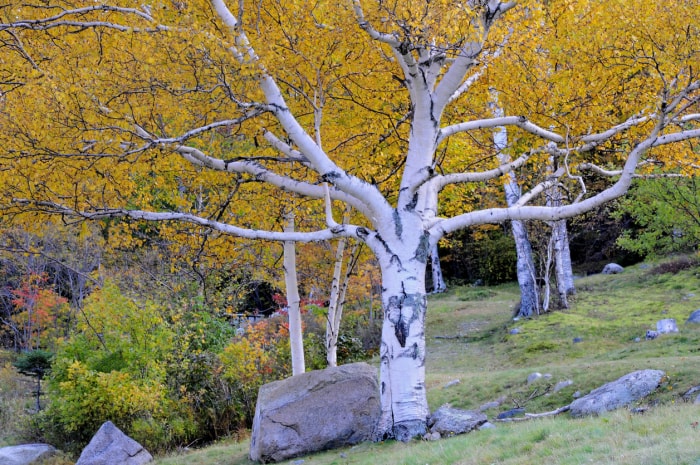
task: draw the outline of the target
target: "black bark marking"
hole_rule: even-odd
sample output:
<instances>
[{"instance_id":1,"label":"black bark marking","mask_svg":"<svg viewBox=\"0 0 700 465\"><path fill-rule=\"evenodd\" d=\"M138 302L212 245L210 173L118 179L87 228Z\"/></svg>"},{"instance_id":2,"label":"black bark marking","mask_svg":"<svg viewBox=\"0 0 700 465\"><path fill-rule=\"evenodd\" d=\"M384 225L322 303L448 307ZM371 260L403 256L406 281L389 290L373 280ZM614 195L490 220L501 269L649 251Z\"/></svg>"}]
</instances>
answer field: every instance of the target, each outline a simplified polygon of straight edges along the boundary
<instances>
[{"instance_id":1,"label":"black bark marking","mask_svg":"<svg viewBox=\"0 0 700 465\"><path fill-rule=\"evenodd\" d=\"M356 231L358 232L356 233L358 237L359 238L364 240L365 239L370 235L370 231L366 228L362 227L358 227Z\"/></svg>"},{"instance_id":2,"label":"black bark marking","mask_svg":"<svg viewBox=\"0 0 700 465\"><path fill-rule=\"evenodd\" d=\"M417 247L415 252L414 257L418 262L426 264L430 253L430 243L429 234L426 230L420 238L419 243Z\"/></svg>"},{"instance_id":3,"label":"black bark marking","mask_svg":"<svg viewBox=\"0 0 700 465\"><path fill-rule=\"evenodd\" d=\"M405 210L410 212L411 211L415 210L416 207L418 202L418 194L419 193L415 192L410 202L406 205Z\"/></svg>"},{"instance_id":4,"label":"black bark marking","mask_svg":"<svg viewBox=\"0 0 700 465\"><path fill-rule=\"evenodd\" d=\"M402 235L403 230L402 223L400 216L397 210L393 210L393 213L392 213L394 221L395 231L396 236L400 239Z\"/></svg>"},{"instance_id":5,"label":"black bark marking","mask_svg":"<svg viewBox=\"0 0 700 465\"><path fill-rule=\"evenodd\" d=\"M322 175L321 178L324 182L329 182L330 184L334 184L335 180L339 179L343 176L338 172L334 171L330 171Z\"/></svg>"},{"instance_id":6,"label":"black bark marking","mask_svg":"<svg viewBox=\"0 0 700 465\"><path fill-rule=\"evenodd\" d=\"M393 256L395 256L390 248L386 242L381 236L380 234L376 234L376 239L384 248L387 253Z\"/></svg>"},{"instance_id":7,"label":"black bark marking","mask_svg":"<svg viewBox=\"0 0 700 465\"><path fill-rule=\"evenodd\" d=\"M421 314L425 309L427 305L427 298L425 294L418 293L414 294L408 294L402 291L401 295L395 296L391 296L388 301L386 314L390 321L394 326L394 333L401 347L405 348L407 339L410 335L410 327L412 323L420 318ZM397 356L415 356L410 348L408 352L403 352Z\"/></svg>"},{"instance_id":8,"label":"black bark marking","mask_svg":"<svg viewBox=\"0 0 700 465\"><path fill-rule=\"evenodd\" d=\"M390 261L391 264L394 264L398 267L396 268L400 271L403 270L402 262L398 256L399 255L393 255L391 256Z\"/></svg>"},{"instance_id":9,"label":"black bark marking","mask_svg":"<svg viewBox=\"0 0 700 465\"><path fill-rule=\"evenodd\" d=\"M386 384L387 383L383 382L381 384L381 394L384 394L386 391Z\"/></svg>"},{"instance_id":10,"label":"black bark marking","mask_svg":"<svg viewBox=\"0 0 700 465\"><path fill-rule=\"evenodd\" d=\"M399 343L402 348L405 347L406 340L409 334L409 328L408 324L405 320L403 314L400 314L398 320L395 324L395 334Z\"/></svg>"},{"instance_id":11,"label":"black bark marking","mask_svg":"<svg viewBox=\"0 0 700 465\"><path fill-rule=\"evenodd\" d=\"M288 112L289 110L289 108L285 106L280 105L275 103L270 103L269 106L273 108L273 112Z\"/></svg>"}]
</instances>

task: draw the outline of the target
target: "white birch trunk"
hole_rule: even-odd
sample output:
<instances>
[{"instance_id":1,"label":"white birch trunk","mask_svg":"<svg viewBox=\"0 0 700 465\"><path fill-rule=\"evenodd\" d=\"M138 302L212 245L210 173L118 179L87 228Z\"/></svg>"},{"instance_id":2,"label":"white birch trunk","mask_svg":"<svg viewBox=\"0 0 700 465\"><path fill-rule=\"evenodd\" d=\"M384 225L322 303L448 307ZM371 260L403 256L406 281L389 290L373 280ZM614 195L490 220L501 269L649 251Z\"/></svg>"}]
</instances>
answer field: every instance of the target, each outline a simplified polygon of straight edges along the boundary
<instances>
[{"instance_id":1,"label":"white birch trunk","mask_svg":"<svg viewBox=\"0 0 700 465\"><path fill-rule=\"evenodd\" d=\"M516 248L516 272L521 294L520 307L514 316L527 318L539 313L541 309L532 249L524 222L520 220L511 220L511 228ZM503 185L507 204L510 208L517 203L521 195L520 189L515 174L511 171L504 176ZM511 157L503 151L507 146L507 129L501 126L494 131L493 139L498 152L499 162L503 165L511 162ZM494 102L494 114L498 117L503 117L503 110Z\"/></svg>"},{"instance_id":2,"label":"white birch trunk","mask_svg":"<svg viewBox=\"0 0 700 465\"><path fill-rule=\"evenodd\" d=\"M562 219L551 222L552 238L553 256L555 267L555 275L557 288L560 304L562 308L569 308L568 299L569 295L575 294L575 289L568 240L568 234L566 220ZM547 206L560 207L562 204L562 195L558 185L555 185L547 191ZM550 168L553 173L556 168L554 165L554 160L550 158Z\"/></svg>"},{"instance_id":3,"label":"white birch trunk","mask_svg":"<svg viewBox=\"0 0 700 465\"><path fill-rule=\"evenodd\" d=\"M558 220L558 233L561 240L561 253L559 258L563 271L561 278L562 278L564 291L567 296L576 294L569 244L568 228L567 227L566 220Z\"/></svg>"},{"instance_id":4,"label":"white birch trunk","mask_svg":"<svg viewBox=\"0 0 700 465\"><path fill-rule=\"evenodd\" d=\"M336 252L334 271L331 294L329 301L326 335L327 361L328 366L337 366L337 346L346 294L351 276L359 254L359 243L354 243L347 260L346 269L341 282L342 266L344 259L344 251L347 240L343 237L338 244Z\"/></svg>"},{"instance_id":5,"label":"white birch trunk","mask_svg":"<svg viewBox=\"0 0 700 465\"><path fill-rule=\"evenodd\" d=\"M340 291L340 283L345 246L347 239L342 237L338 242L336 250L334 268L328 309L326 331L326 357L328 366L333 367L337 366L337 347L339 326L342 310L342 306L339 301Z\"/></svg>"},{"instance_id":6,"label":"white birch trunk","mask_svg":"<svg viewBox=\"0 0 700 465\"><path fill-rule=\"evenodd\" d=\"M396 227L378 237L382 248L373 248L378 255L382 277L382 302L384 314L380 352L380 389L382 412L376 435L377 439L393 438L403 441L425 434L428 409L425 386L425 339L424 326L427 307L427 296L425 286L425 272L430 249L429 236L423 229L418 215L396 213Z\"/></svg>"},{"instance_id":7,"label":"white birch trunk","mask_svg":"<svg viewBox=\"0 0 700 465\"><path fill-rule=\"evenodd\" d=\"M536 278L536 270L533 257L531 245L524 222L519 220L513 220L511 223L511 228L515 243L517 256L516 267L517 278L521 294L521 298L519 310L515 316L520 317L530 317L540 313L541 306Z\"/></svg>"},{"instance_id":8,"label":"white birch trunk","mask_svg":"<svg viewBox=\"0 0 700 465\"><path fill-rule=\"evenodd\" d=\"M287 302L292 369L292 376L297 375L305 372L305 366L300 301L296 269L295 242L291 241L284 241L284 268ZM294 214L288 214L286 218L285 232L294 232Z\"/></svg>"}]
</instances>

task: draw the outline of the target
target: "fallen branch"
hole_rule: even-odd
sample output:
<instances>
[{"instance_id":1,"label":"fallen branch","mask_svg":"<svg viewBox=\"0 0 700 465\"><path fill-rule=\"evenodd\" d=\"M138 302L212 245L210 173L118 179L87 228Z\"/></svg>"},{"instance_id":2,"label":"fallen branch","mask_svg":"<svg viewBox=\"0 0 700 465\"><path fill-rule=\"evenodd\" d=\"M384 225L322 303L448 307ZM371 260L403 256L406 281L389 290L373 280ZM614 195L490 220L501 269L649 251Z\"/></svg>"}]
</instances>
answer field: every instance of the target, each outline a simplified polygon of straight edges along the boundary
<instances>
[{"instance_id":1,"label":"fallen branch","mask_svg":"<svg viewBox=\"0 0 700 465\"><path fill-rule=\"evenodd\" d=\"M510 422L525 421L530 420L535 418L539 418L549 416L554 416L566 412L570 410L570 405L566 405L555 410L548 412L530 414L532 413L526 413L525 417L513 418L496 419L493 421L504 422Z\"/></svg>"}]
</instances>

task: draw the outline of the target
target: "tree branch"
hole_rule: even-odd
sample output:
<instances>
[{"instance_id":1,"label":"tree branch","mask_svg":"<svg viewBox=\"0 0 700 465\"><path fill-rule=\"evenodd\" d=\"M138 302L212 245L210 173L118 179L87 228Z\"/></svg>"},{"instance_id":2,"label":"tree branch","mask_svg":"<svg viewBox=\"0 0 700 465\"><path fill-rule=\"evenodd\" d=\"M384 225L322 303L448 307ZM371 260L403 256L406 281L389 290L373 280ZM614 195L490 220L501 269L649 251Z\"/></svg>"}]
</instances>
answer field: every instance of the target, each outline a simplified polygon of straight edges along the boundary
<instances>
[{"instance_id":1,"label":"tree branch","mask_svg":"<svg viewBox=\"0 0 700 465\"><path fill-rule=\"evenodd\" d=\"M13 199L13 203L47 213L92 220L111 218L128 218L136 220L155 221L173 221L184 222L206 227L228 235L249 239L277 241L314 242L328 240L339 237L354 237L363 238L363 234L358 234L358 227L346 225L340 228L330 228L309 232L294 232L290 233L242 228L188 213L176 212L156 212L140 210L116 209L105 208L92 211L79 211L54 202L42 201L35 201L24 199Z\"/></svg>"},{"instance_id":2,"label":"tree branch","mask_svg":"<svg viewBox=\"0 0 700 465\"><path fill-rule=\"evenodd\" d=\"M565 138L553 132L540 127L533 123L523 116L508 116L503 117L478 120L455 124L441 129L437 142L439 144L447 138L457 133L483 129L494 128L500 126L516 126L526 131L543 138L558 143L563 143Z\"/></svg>"}]
</instances>

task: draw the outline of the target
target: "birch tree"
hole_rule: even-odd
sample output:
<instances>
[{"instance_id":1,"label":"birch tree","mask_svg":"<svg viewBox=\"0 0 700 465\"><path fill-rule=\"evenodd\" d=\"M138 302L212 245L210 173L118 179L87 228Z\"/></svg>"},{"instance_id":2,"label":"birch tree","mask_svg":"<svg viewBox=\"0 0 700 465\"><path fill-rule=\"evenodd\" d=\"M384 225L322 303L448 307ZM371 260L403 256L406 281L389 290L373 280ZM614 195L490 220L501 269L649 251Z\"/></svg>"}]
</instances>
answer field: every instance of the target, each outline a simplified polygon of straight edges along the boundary
<instances>
[{"instance_id":1,"label":"birch tree","mask_svg":"<svg viewBox=\"0 0 700 465\"><path fill-rule=\"evenodd\" d=\"M431 249L444 235L472 225L530 220L551 221L574 216L625 194L641 160L653 158L684 170L696 161L688 141L700 137L698 102L700 85L696 67L700 45L694 2L653 3L637 0L622 3L551 2L545 15L536 2L484 0L461 2L413 0L399 3L359 0L330 4L266 0L251 5L220 0L177 2L72 2L56 1L50 5L6 4L0 7L2 106L2 209L8 219L37 223L40 215L61 215L66 221L109 218L126 233L142 221L158 222L162 234L183 223L249 240L306 242L350 237L365 244L375 255L381 271L384 318L380 354L381 417L375 437L406 440L425 432L428 412L425 381L426 268ZM514 169L542 172L550 155L568 168L533 183L514 205L476 210L467 205L448 217L438 213L438 197L459 186L498 183ZM584 161L594 166L620 163L620 174L608 188L592 195L573 181L572 203L559 206L534 205L533 201L554 184L573 179ZM326 211L325 223L314 230L284 231L257 204L272 197L303 210ZM492 144L483 144L499 126L507 129L513 148L526 141L528 149L510 163L500 163ZM489 115L489 87L496 87L505 116ZM362 217L346 225L333 217L349 205ZM207 199L194 210L192 195L202 187ZM496 58L492 47L510 38ZM469 79L487 65L485 79Z\"/></svg>"}]
</instances>

